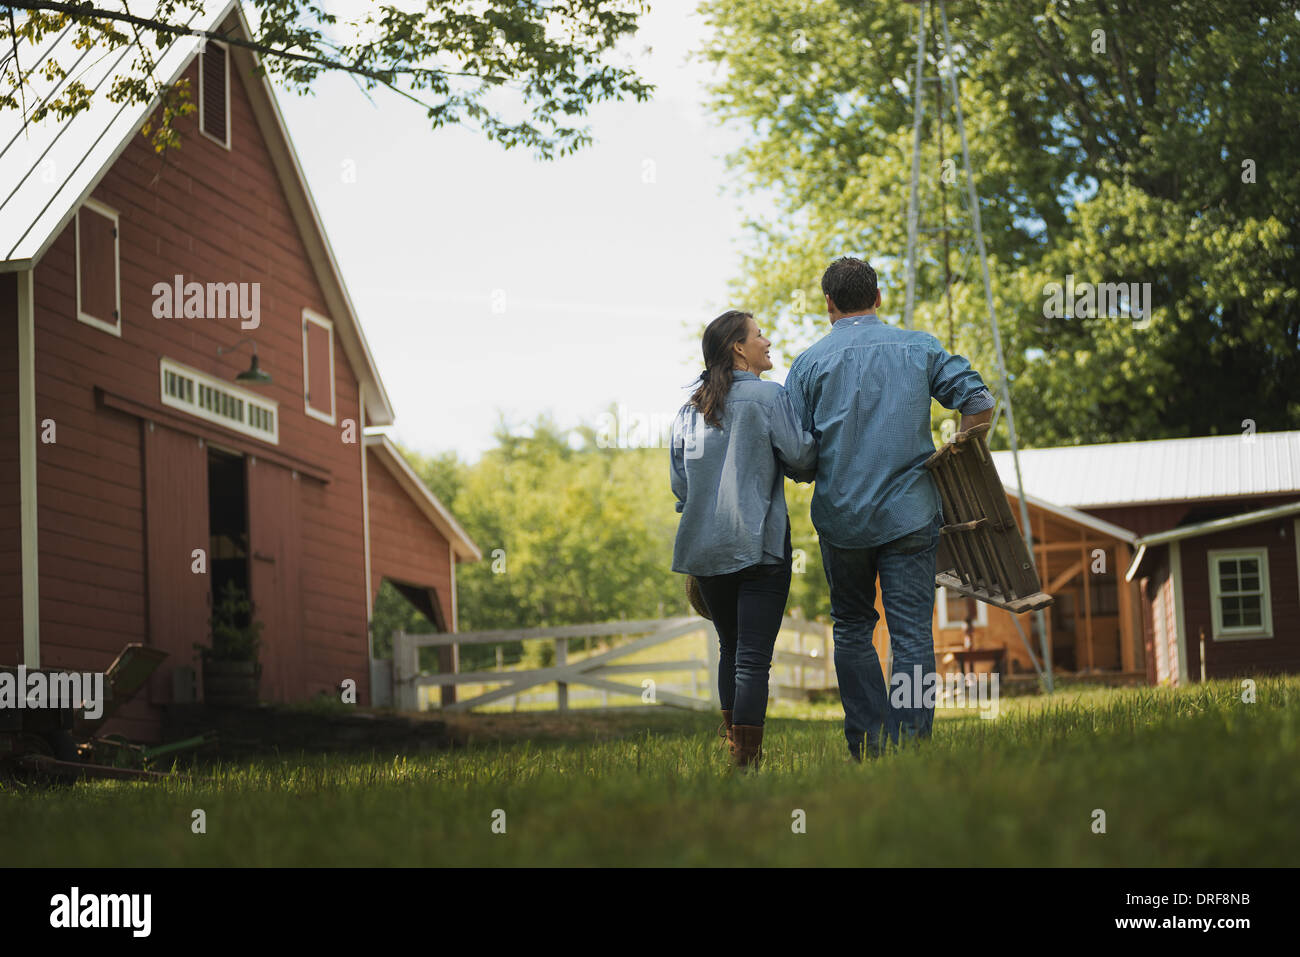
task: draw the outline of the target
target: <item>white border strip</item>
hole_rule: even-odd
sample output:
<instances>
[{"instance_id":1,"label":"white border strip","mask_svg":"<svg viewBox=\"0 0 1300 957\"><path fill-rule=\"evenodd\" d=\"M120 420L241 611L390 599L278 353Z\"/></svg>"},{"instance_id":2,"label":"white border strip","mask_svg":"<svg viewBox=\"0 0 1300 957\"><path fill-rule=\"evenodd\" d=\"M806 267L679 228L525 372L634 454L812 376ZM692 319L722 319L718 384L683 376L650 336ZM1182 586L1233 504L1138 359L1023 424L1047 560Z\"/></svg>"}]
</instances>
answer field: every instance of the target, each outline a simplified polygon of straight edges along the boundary
<instances>
[{"instance_id":1,"label":"white border strip","mask_svg":"<svg viewBox=\"0 0 1300 957\"><path fill-rule=\"evenodd\" d=\"M332 320L305 307L302 312L303 324L302 334L304 383L303 387L304 409L308 416L331 425L335 425L337 416L336 408L334 346L334 325ZM329 360L329 377L330 389L328 414L313 406L309 398L310 386L308 323L313 323L324 329L327 335ZM364 426L359 424L358 429L364 433Z\"/></svg>"},{"instance_id":2,"label":"white border strip","mask_svg":"<svg viewBox=\"0 0 1300 957\"><path fill-rule=\"evenodd\" d=\"M1174 585L1174 609L1176 637L1174 651L1176 665L1177 685L1185 687L1189 682L1186 642L1185 612L1184 608L1185 594L1182 572L1180 542L1175 541L1170 544L1171 574Z\"/></svg>"},{"instance_id":3,"label":"white border strip","mask_svg":"<svg viewBox=\"0 0 1300 957\"><path fill-rule=\"evenodd\" d=\"M373 637L370 627L373 616L371 541L367 457L368 453L364 435L364 425L366 416L364 392L359 397L359 422L357 427L358 437L357 443L360 448L364 555L364 564L368 655L374 657Z\"/></svg>"},{"instance_id":4,"label":"white border strip","mask_svg":"<svg viewBox=\"0 0 1300 957\"><path fill-rule=\"evenodd\" d=\"M18 273L18 365L21 557L22 576L23 664L30 668L40 667L37 479L37 436L35 358L34 270Z\"/></svg>"}]
</instances>

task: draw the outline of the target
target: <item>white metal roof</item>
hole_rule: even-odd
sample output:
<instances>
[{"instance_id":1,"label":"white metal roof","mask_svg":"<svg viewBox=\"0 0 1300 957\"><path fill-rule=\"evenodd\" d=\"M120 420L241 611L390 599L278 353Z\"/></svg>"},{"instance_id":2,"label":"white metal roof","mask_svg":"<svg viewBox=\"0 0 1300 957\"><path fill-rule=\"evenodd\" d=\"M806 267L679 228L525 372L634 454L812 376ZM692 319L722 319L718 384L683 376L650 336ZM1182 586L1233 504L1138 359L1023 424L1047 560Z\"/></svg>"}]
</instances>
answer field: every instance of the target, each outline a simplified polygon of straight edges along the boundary
<instances>
[{"instance_id":1,"label":"white metal roof","mask_svg":"<svg viewBox=\"0 0 1300 957\"><path fill-rule=\"evenodd\" d=\"M19 46L18 63L27 80L21 97L28 109L0 111L0 260L9 269L25 269L37 260L152 110L152 104L122 104L111 102L107 94L116 79L143 72L141 56L147 51L155 63L154 73L162 83L171 83L180 75L198 49L199 37L173 37L162 51L153 48L153 33L146 33L146 50L133 42L109 51L103 44L84 49L76 48L77 25L72 23L59 32L45 36L36 46ZM68 88L75 81L92 91L91 107L66 120L49 115L39 123L24 123L24 117ZM207 14L191 13L186 26L210 31L228 15L235 0L211 5ZM136 16L152 17L158 6L146 0L132 11ZM121 0L102 0L100 8L125 11L127 4ZM44 68L55 61L67 75L50 79ZM117 25L129 33L132 27Z\"/></svg>"},{"instance_id":2,"label":"white metal roof","mask_svg":"<svg viewBox=\"0 0 1300 957\"><path fill-rule=\"evenodd\" d=\"M1281 432L1115 443L1019 451L1019 459L1026 495L1074 508L1300 492L1300 431ZM993 452L994 462L1004 486L1014 494L1017 482L1010 451Z\"/></svg>"}]
</instances>

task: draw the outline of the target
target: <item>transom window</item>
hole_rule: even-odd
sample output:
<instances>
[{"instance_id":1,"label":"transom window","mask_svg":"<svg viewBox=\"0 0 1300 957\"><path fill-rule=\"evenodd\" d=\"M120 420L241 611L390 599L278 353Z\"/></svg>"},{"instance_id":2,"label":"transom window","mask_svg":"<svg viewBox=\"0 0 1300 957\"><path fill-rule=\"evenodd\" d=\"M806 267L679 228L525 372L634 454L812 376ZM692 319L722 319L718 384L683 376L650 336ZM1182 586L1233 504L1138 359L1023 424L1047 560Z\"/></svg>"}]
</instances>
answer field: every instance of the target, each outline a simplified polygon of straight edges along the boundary
<instances>
[{"instance_id":1,"label":"transom window","mask_svg":"<svg viewBox=\"0 0 1300 957\"><path fill-rule=\"evenodd\" d=\"M273 401L243 390L163 357L160 361L161 401L165 405L272 444L278 444L278 405Z\"/></svg>"},{"instance_id":2,"label":"transom window","mask_svg":"<svg viewBox=\"0 0 1300 957\"><path fill-rule=\"evenodd\" d=\"M1269 591L1267 549L1212 550L1208 553L1214 633L1214 638L1249 637L1272 637L1271 603Z\"/></svg>"}]
</instances>

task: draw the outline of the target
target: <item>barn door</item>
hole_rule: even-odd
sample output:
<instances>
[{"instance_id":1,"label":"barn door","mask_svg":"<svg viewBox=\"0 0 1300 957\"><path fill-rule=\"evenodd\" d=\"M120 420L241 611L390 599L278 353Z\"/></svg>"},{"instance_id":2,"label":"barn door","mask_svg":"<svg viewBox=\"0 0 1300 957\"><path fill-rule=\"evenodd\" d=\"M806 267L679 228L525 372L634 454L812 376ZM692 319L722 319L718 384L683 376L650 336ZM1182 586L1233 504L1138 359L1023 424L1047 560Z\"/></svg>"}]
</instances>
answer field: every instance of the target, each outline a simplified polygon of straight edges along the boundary
<instances>
[{"instance_id":1,"label":"barn door","mask_svg":"<svg viewBox=\"0 0 1300 957\"><path fill-rule=\"evenodd\" d=\"M172 702L174 670L182 665L198 669L194 644L209 642L210 582L206 566L209 543L209 520L207 452L199 438L143 420L144 475L149 643L169 653L149 682L149 697L154 704ZM195 549L204 550L204 566L196 566Z\"/></svg>"},{"instance_id":2,"label":"barn door","mask_svg":"<svg viewBox=\"0 0 1300 957\"><path fill-rule=\"evenodd\" d=\"M269 701L287 701L303 698L306 686L302 653L300 524L301 520L300 479L291 471L250 455L247 467L249 500L250 588L255 618L263 623L261 652L262 676L259 697Z\"/></svg>"}]
</instances>

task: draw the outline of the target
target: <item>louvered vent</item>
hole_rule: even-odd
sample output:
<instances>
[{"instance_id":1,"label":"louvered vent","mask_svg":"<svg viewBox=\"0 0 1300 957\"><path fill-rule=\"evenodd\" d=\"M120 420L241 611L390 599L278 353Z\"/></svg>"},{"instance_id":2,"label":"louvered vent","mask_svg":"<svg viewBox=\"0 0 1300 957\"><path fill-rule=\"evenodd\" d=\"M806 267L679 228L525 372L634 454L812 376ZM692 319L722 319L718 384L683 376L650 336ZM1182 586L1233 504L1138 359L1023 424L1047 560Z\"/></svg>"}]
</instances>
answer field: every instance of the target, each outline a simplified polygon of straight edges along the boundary
<instances>
[{"instance_id":1,"label":"louvered vent","mask_svg":"<svg viewBox=\"0 0 1300 957\"><path fill-rule=\"evenodd\" d=\"M161 399L163 404L273 444L278 444L278 404L234 387L167 359L160 361Z\"/></svg>"},{"instance_id":2,"label":"louvered vent","mask_svg":"<svg viewBox=\"0 0 1300 957\"><path fill-rule=\"evenodd\" d=\"M228 50L210 41L206 46L201 58L202 82L202 127L204 132L228 146L227 128L228 96L227 82L228 76L227 62Z\"/></svg>"}]
</instances>

